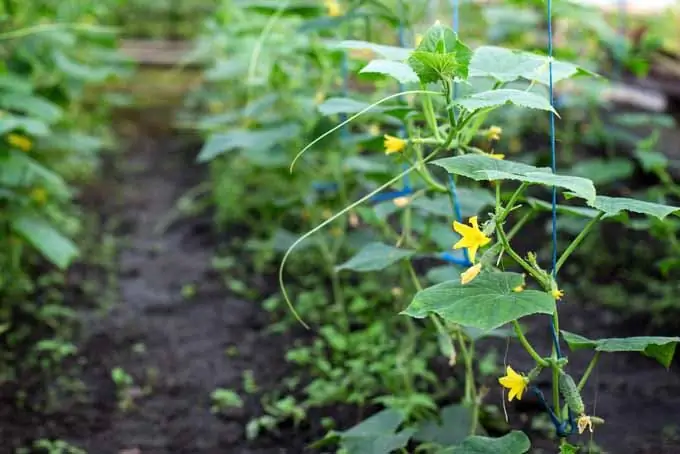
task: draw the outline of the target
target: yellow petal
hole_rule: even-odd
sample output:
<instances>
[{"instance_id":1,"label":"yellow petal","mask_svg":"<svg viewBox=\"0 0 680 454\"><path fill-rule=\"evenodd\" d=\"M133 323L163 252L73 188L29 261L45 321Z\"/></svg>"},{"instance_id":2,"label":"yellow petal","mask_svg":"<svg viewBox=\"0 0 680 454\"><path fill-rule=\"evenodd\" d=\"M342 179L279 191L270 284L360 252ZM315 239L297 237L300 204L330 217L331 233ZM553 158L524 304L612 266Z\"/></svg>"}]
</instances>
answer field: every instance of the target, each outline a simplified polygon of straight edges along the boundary
<instances>
[{"instance_id":1,"label":"yellow petal","mask_svg":"<svg viewBox=\"0 0 680 454\"><path fill-rule=\"evenodd\" d=\"M505 156L504 154L490 154L489 156L492 158L500 160L502 160L506 157Z\"/></svg>"},{"instance_id":2,"label":"yellow petal","mask_svg":"<svg viewBox=\"0 0 680 454\"><path fill-rule=\"evenodd\" d=\"M465 272L461 273L461 284L465 285L472 281L478 276L481 271L481 264L477 264L465 270Z\"/></svg>"},{"instance_id":3,"label":"yellow petal","mask_svg":"<svg viewBox=\"0 0 680 454\"><path fill-rule=\"evenodd\" d=\"M479 230L478 221L478 217L476 216L474 216L469 219L469 222L475 230Z\"/></svg>"}]
</instances>

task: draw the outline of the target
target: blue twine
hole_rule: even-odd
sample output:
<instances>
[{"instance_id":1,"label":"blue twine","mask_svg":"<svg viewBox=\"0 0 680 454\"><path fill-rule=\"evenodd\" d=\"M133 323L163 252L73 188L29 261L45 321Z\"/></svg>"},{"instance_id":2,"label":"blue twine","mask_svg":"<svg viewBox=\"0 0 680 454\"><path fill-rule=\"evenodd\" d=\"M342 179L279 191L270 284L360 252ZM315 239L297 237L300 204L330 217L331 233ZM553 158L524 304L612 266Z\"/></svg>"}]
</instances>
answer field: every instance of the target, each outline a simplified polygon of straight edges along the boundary
<instances>
[{"instance_id":1,"label":"blue twine","mask_svg":"<svg viewBox=\"0 0 680 454\"><path fill-rule=\"evenodd\" d=\"M560 421L557 417L552 407L549 405L540 389L534 385L530 385L530 389L546 409L559 437L565 437L573 434L577 432L577 425L573 413L569 407L568 411L568 419L564 421Z\"/></svg>"}]
</instances>

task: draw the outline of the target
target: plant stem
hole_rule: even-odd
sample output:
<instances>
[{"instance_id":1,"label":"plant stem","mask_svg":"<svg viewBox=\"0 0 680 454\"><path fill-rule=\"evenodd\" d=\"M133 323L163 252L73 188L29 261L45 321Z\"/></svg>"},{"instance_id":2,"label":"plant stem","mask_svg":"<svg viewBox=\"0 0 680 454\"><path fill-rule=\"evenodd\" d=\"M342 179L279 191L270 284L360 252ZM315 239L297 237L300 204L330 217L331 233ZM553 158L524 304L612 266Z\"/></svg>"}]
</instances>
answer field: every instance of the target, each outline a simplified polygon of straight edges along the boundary
<instances>
[{"instance_id":1,"label":"plant stem","mask_svg":"<svg viewBox=\"0 0 680 454\"><path fill-rule=\"evenodd\" d=\"M517 335L520 342L524 348L535 361L539 365L543 367L548 367L549 365L548 361L547 361L539 355L524 335L518 322L514 319L513 325L515 332Z\"/></svg>"},{"instance_id":2,"label":"plant stem","mask_svg":"<svg viewBox=\"0 0 680 454\"><path fill-rule=\"evenodd\" d=\"M508 202L504 211L500 218L499 222L503 222L507 217L511 211L514 207L516 201L521 194L528 185L527 183L522 183L513 194Z\"/></svg>"},{"instance_id":3,"label":"plant stem","mask_svg":"<svg viewBox=\"0 0 680 454\"><path fill-rule=\"evenodd\" d=\"M429 94L425 94L423 98L423 103L424 113L426 121L434 136L438 140L442 140L441 135L439 130L433 105L432 100ZM423 84L421 84L422 91L426 91L427 87Z\"/></svg>"},{"instance_id":4,"label":"plant stem","mask_svg":"<svg viewBox=\"0 0 680 454\"><path fill-rule=\"evenodd\" d=\"M598 361L600 355L600 351L596 351L587 368L580 380L576 388L580 391L583 389L588 379L595 367Z\"/></svg>"},{"instance_id":5,"label":"plant stem","mask_svg":"<svg viewBox=\"0 0 680 454\"><path fill-rule=\"evenodd\" d=\"M545 283L543 277L530 265L515 252L511 247L508 240L506 235L501 226L497 224L496 227L496 231L505 251L523 268L535 279L545 287Z\"/></svg>"},{"instance_id":6,"label":"plant stem","mask_svg":"<svg viewBox=\"0 0 680 454\"><path fill-rule=\"evenodd\" d=\"M556 264L554 272L556 275L568 258L579 245L583 241L595 224L601 220L605 213L601 211L596 217L591 220L577 236L569 245L566 249L562 254Z\"/></svg>"}]
</instances>

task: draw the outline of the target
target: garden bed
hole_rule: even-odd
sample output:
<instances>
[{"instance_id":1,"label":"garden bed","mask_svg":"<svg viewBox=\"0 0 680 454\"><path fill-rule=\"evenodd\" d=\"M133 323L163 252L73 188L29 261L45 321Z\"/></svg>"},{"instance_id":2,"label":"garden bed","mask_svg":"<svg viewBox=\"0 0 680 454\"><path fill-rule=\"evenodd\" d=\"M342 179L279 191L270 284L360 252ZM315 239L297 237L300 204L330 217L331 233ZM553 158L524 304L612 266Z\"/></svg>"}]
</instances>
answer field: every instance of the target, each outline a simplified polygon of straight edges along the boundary
<instances>
[{"instance_id":1,"label":"garden bed","mask_svg":"<svg viewBox=\"0 0 680 454\"><path fill-rule=\"evenodd\" d=\"M158 226L174 208L178 197L203 179L203 171L193 165L197 147L193 137L178 135L163 126L168 117L159 110L129 113L122 129L128 142L127 151L115 161L121 164L101 183L84 191L83 204L100 213L102 220L116 220L118 298L111 307L101 307L101 303L75 293L70 304L79 310L82 324L78 355L69 367L68 382L81 384L67 394L60 388L59 398L48 412L17 407L11 395L4 395L0 419L0 437L3 441L2 452L10 452L37 439L61 439L95 454L256 453L303 453L306 444L324 436L319 420L326 416L335 417L340 429L360 422L360 411L349 408L335 408L313 414L297 428L291 424L251 442L244 437L248 420L262 413L258 395L276 388L291 370L283 355L296 336L266 334L269 318L256 297L249 301L230 295L220 275L211 269L211 260L220 243L242 241L243 231L216 236L210 217L200 216L184 219L159 232ZM653 361L636 355L618 354L604 357L585 393L586 405L607 422L598 427L592 439L609 453L676 453L680 447L680 375L676 363L664 374ZM563 328L599 336L647 335L644 324L622 324L620 315L594 304L568 300L563 305ZM512 427L523 427L533 434L534 452L551 452L545 435L531 421L541 411L537 401L529 398L507 407ZM237 390L244 398L244 406L217 416L211 412L210 394L218 387ZM550 346L546 320L540 317L529 322L538 349L548 352ZM506 361L522 369L530 368L529 358L513 345ZM274 279L253 275L249 283L259 283L258 296L276 289ZM243 373L251 370L259 390L244 394ZM122 387L111 378L116 367L129 374L133 381ZM500 389L492 380L486 402L502 405ZM70 286L78 287L84 274L81 269L72 275ZM584 367L589 358L570 354L570 361ZM503 355L506 342L490 342ZM46 390L35 389L33 401ZM127 399L128 409L119 407ZM56 381L48 384L54 390Z\"/></svg>"}]
</instances>

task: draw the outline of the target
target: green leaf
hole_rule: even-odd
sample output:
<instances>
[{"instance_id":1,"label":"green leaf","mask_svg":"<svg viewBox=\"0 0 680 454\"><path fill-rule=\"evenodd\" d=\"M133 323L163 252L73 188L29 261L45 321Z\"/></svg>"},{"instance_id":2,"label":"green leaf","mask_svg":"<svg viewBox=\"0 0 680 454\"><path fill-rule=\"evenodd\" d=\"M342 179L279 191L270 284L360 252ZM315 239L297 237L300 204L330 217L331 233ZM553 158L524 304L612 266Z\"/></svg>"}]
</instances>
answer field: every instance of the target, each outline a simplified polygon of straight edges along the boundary
<instances>
[{"instance_id":1,"label":"green leaf","mask_svg":"<svg viewBox=\"0 0 680 454\"><path fill-rule=\"evenodd\" d=\"M514 180L532 184L539 184L547 186L554 186L570 190L572 196L576 196L584 199L589 202L595 200L596 196L595 188L591 180L585 178L560 175L542 172L528 172L521 174L514 174L501 171L490 170L481 172L489 181L500 180Z\"/></svg>"},{"instance_id":2,"label":"green leaf","mask_svg":"<svg viewBox=\"0 0 680 454\"><path fill-rule=\"evenodd\" d=\"M599 214L598 210L590 208L576 206L562 205L558 204L556 207L558 213L572 215L587 218L594 218ZM552 212L552 204L539 199L529 197L527 199L527 203L536 210L547 212Z\"/></svg>"},{"instance_id":3,"label":"green leaf","mask_svg":"<svg viewBox=\"0 0 680 454\"><path fill-rule=\"evenodd\" d=\"M355 454L389 454L396 450L404 448L416 429L407 429L398 433L394 433L398 427L404 420L403 416L397 411L388 409L380 412L347 431L338 434L341 440L341 446L350 453Z\"/></svg>"},{"instance_id":4,"label":"green leaf","mask_svg":"<svg viewBox=\"0 0 680 454\"><path fill-rule=\"evenodd\" d=\"M327 116L342 114L356 114L370 107L369 113L381 113L405 111L410 110L404 106L389 106L383 105L371 107L371 104L349 98L334 97L328 99L318 106L318 110L322 115Z\"/></svg>"},{"instance_id":5,"label":"green leaf","mask_svg":"<svg viewBox=\"0 0 680 454\"><path fill-rule=\"evenodd\" d=\"M441 409L440 417L441 421L428 420L421 424L414 436L415 441L434 443L445 446L449 446L463 442L470 432L472 425L473 416L471 407L462 405L451 405Z\"/></svg>"},{"instance_id":6,"label":"green leaf","mask_svg":"<svg viewBox=\"0 0 680 454\"><path fill-rule=\"evenodd\" d=\"M444 265L435 267L429 269L426 275L427 279L431 282L435 284L443 283L443 282L460 279L460 275L461 271L460 267L455 266L451 265Z\"/></svg>"},{"instance_id":7,"label":"green leaf","mask_svg":"<svg viewBox=\"0 0 680 454\"><path fill-rule=\"evenodd\" d=\"M448 81L454 78L467 79L472 52L468 47L459 40L455 32L450 28L437 23L427 30L420 44L411 55L408 62L423 83L434 83L440 80Z\"/></svg>"},{"instance_id":8,"label":"green leaf","mask_svg":"<svg viewBox=\"0 0 680 454\"><path fill-rule=\"evenodd\" d=\"M416 318L423 318L432 313L436 313L449 322L488 331L525 316L535 314L553 314L555 310L555 299L544 291L526 290L514 293L513 289L525 284L524 276L519 273L482 271L472 282L464 285L458 280L442 283L418 292L403 314Z\"/></svg>"},{"instance_id":9,"label":"green leaf","mask_svg":"<svg viewBox=\"0 0 680 454\"><path fill-rule=\"evenodd\" d=\"M602 196L597 196L589 205L605 213L605 217L615 216L624 211L652 216L662 220L669 215L677 212L680 208L678 207L642 201L634 199L626 198Z\"/></svg>"},{"instance_id":10,"label":"green leaf","mask_svg":"<svg viewBox=\"0 0 680 454\"><path fill-rule=\"evenodd\" d=\"M450 454L523 454L529 451L531 444L529 439L523 432L517 431L512 432L500 438L494 438L479 436L469 436L460 446L451 448L443 452Z\"/></svg>"},{"instance_id":11,"label":"green leaf","mask_svg":"<svg viewBox=\"0 0 680 454\"><path fill-rule=\"evenodd\" d=\"M406 61L409 57L413 50L412 49L383 45L364 41L352 40L346 40L339 42L327 42L327 44L330 48L347 49L354 49L361 50L366 49L372 51L383 59L394 61Z\"/></svg>"},{"instance_id":12,"label":"green leaf","mask_svg":"<svg viewBox=\"0 0 680 454\"><path fill-rule=\"evenodd\" d=\"M572 350L592 349L602 352L639 352L656 360L665 367L669 368L673 358L677 343L680 342L680 337L647 337L609 338L594 340L589 339L579 335L562 330L561 332L564 339Z\"/></svg>"},{"instance_id":13,"label":"green leaf","mask_svg":"<svg viewBox=\"0 0 680 454\"><path fill-rule=\"evenodd\" d=\"M464 176L479 181L486 180L490 181L497 180L514 180L534 184L539 184L549 186L555 186L570 190L577 196L589 201L594 200L596 195L593 183L589 180L579 177L575 177L552 174L549 169L536 167L520 163L504 160L495 159L487 156L474 154L465 155L441 159L431 163L441 166L450 173Z\"/></svg>"},{"instance_id":14,"label":"green leaf","mask_svg":"<svg viewBox=\"0 0 680 454\"><path fill-rule=\"evenodd\" d=\"M55 104L43 98L28 94L18 93L5 93L0 96L0 106L6 109L22 113L50 124L60 120L63 113L61 108Z\"/></svg>"},{"instance_id":15,"label":"green leaf","mask_svg":"<svg viewBox=\"0 0 680 454\"><path fill-rule=\"evenodd\" d=\"M443 167L447 172L480 181L489 179L482 172L492 170L518 174L524 174L530 172L542 172L551 173L550 168L545 167L541 168L521 163L508 160L501 160L478 154L467 154L458 156L431 161L434 164Z\"/></svg>"},{"instance_id":16,"label":"green leaf","mask_svg":"<svg viewBox=\"0 0 680 454\"><path fill-rule=\"evenodd\" d=\"M359 72L362 73L376 73L392 77L403 84L413 83L417 83L419 80L418 76L409 65L404 63L395 61L377 59L379 60L373 60Z\"/></svg>"},{"instance_id":17,"label":"green leaf","mask_svg":"<svg viewBox=\"0 0 680 454\"><path fill-rule=\"evenodd\" d=\"M460 188L457 190L458 202L462 216L465 218L476 215L484 208L495 204L495 199L491 192L485 189L477 188ZM430 213L440 216L451 218L453 214L450 197L448 196L435 196L431 198L423 197L416 198L412 201L411 205Z\"/></svg>"},{"instance_id":18,"label":"green leaf","mask_svg":"<svg viewBox=\"0 0 680 454\"><path fill-rule=\"evenodd\" d=\"M366 272L382 270L395 263L403 259L408 258L414 255L415 251L401 249L378 242L374 242L367 245L359 251L356 255L346 262L336 267L336 271L346 270L350 270L358 272Z\"/></svg>"},{"instance_id":19,"label":"green leaf","mask_svg":"<svg viewBox=\"0 0 680 454\"><path fill-rule=\"evenodd\" d=\"M46 123L39 119L14 115L5 113L4 115L0 116L0 134L4 134L8 132L19 130L35 136L45 136L49 134L50 130Z\"/></svg>"},{"instance_id":20,"label":"green leaf","mask_svg":"<svg viewBox=\"0 0 680 454\"><path fill-rule=\"evenodd\" d=\"M497 81L506 83L521 79L536 81L545 85L549 85L548 58L537 54L494 46L481 46L475 50L470 65L470 77L490 77ZM594 74L576 65L570 63L554 60L552 70L554 84L573 76L586 74L590 75Z\"/></svg>"},{"instance_id":21,"label":"green leaf","mask_svg":"<svg viewBox=\"0 0 680 454\"><path fill-rule=\"evenodd\" d=\"M572 167L570 172L574 175L592 180L595 185L604 185L611 184L629 178L634 173L634 167L630 160L626 158L615 158L611 159L588 159L579 162Z\"/></svg>"},{"instance_id":22,"label":"green leaf","mask_svg":"<svg viewBox=\"0 0 680 454\"><path fill-rule=\"evenodd\" d=\"M78 255L78 251L73 242L64 236L58 231L46 220L40 217L32 215L23 215L15 218L11 218L11 226L14 231L21 236L41 253L46 258L55 265L61 269L66 269L72 261Z\"/></svg>"},{"instance_id":23,"label":"green leaf","mask_svg":"<svg viewBox=\"0 0 680 454\"><path fill-rule=\"evenodd\" d=\"M560 453L558 454L576 454L580 451L580 447L566 443L560 445Z\"/></svg>"},{"instance_id":24,"label":"green leaf","mask_svg":"<svg viewBox=\"0 0 680 454\"><path fill-rule=\"evenodd\" d=\"M497 89L476 93L470 96L454 100L453 103L462 107L470 111L475 111L480 109L495 108L510 104L522 107L537 109L558 113L551 105L549 99L532 92L514 89Z\"/></svg>"},{"instance_id":25,"label":"green leaf","mask_svg":"<svg viewBox=\"0 0 680 454\"><path fill-rule=\"evenodd\" d=\"M223 133L211 134L201 150L197 159L198 162L207 162L224 153L238 149L249 150L255 149L262 150L268 149L279 143L299 137L300 127L294 124L289 124L281 126L267 129L257 130L253 131L245 129L238 129Z\"/></svg>"}]
</instances>

